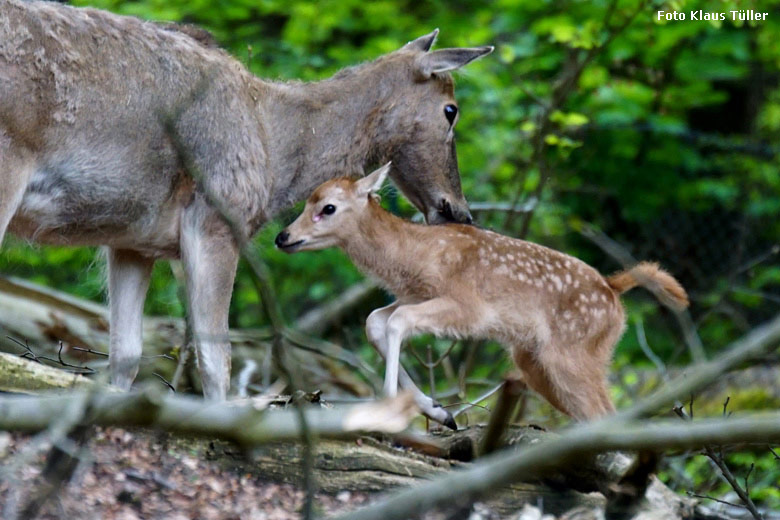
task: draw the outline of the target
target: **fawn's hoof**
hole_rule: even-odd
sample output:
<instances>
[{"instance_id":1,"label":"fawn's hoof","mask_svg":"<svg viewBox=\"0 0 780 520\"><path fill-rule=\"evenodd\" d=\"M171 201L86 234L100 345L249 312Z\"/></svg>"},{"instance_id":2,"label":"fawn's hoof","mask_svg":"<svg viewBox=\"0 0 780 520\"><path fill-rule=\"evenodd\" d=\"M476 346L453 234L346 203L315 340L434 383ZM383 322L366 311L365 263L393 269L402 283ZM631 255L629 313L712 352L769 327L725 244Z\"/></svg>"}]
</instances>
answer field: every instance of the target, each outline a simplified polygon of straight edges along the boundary
<instances>
[{"instance_id":1,"label":"fawn's hoof","mask_svg":"<svg viewBox=\"0 0 780 520\"><path fill-rule=\"evenodd\" d=\"M452 416L449 412L443 424L443 425L453 430L453 431L457 431L458 430L458 426L453 416Z\"/></svg>"},{"instance_id":2,"label":"fawn's hoof","mask_svg":"<svg viewBox=\"0 0 780 520\"><path fill-rule=\"evenodd\" d=\"M442 411L446 414L444 418L440 422L445 426L449 428L454 431L457 431L458 429L457 423L451 413L443 408L440 403L435 403L434 406Z\"/></svg>"}]
</instances>

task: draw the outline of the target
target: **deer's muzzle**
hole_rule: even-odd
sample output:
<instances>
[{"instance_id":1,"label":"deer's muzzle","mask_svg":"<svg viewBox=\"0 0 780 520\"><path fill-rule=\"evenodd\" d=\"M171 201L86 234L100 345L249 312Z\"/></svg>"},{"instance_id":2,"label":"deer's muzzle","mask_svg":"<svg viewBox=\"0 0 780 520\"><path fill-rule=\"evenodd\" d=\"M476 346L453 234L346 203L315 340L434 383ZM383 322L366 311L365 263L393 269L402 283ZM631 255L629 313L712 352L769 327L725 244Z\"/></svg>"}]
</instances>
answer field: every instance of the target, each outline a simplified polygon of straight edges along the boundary
<instances>
[{"instance_id":1,"label":"deer's muzzle","mask_svg":"<svg viewBox=\"0 0 780 520\"><path fill-rule=\"evenodd\" d=\"M426 222L429 224L439 224L451 222L467 224L471 224L473 220L472 216L465 201L461 203L455 204L446 199L442 199L436 207L429 209L426 215Z\"/></svg>"}]
</instances>

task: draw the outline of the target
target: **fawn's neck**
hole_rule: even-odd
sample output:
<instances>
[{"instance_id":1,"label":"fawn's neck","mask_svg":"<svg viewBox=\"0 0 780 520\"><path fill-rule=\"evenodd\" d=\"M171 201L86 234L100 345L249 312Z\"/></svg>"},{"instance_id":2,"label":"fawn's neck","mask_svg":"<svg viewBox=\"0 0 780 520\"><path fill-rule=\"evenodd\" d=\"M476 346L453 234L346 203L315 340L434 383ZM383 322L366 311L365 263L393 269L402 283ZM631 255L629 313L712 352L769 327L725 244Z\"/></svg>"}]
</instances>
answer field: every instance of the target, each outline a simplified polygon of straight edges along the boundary
<instances>
[{"instance_id":1,"label":"fawn's neck","mask_svg":"<svg viewBox=\"0 0 780 520\"><path fill-rule=\"evenodd\" d=\"M371 199L367 210L358 220L357 232L352 234L341 246L360 270L376 277L392 292L398 297L417 292L431 283L427 278L428 269L425 260L425 250L429 248L423 232L424 227L410 222L395 216L381 208L377 201Z\"/></svg>"}]
</instances>

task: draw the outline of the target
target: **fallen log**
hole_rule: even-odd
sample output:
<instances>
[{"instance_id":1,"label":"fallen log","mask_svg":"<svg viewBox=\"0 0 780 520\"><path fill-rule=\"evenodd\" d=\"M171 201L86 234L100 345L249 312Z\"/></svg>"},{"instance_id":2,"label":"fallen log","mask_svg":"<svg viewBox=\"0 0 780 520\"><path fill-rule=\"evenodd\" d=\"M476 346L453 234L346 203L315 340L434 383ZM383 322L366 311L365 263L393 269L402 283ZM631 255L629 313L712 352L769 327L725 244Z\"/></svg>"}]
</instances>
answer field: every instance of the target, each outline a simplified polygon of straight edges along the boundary
<instances>
[{"instance_id":1,"label":"fallen log","mask_svg":"<svg viewBox=\"0 0 780 520\"><path fill-rule=\"evenodd\" d=\"M0 391L4 392L25 393L36 393L41 391L85 389L94 384L91 380L80 374L69 372L30 361L21 357L0 352Z\"/></svg>"},{"instance_id":2,"label":"fallen log","mask_svg":"<svg viewBox=\"0 0 780 520\"><path fill-rule=\"evenodd\" d=\"M354 439L338 440L333 438L316 442L313 475L319 491L335 495L347 491L355 493L384 493L403 488L412 489L433 479L440 478L454 471L467 470L472 464L424 454L399 446L388 438L361 437ZM258 446L248 452L237 451L234 445L226 442L211 442L189 437L167 436L166 444L217 462L222 466L240 473L256 475L267 481L299 485L302 480L302 446L292 443L271 443ZM568 513L570 518L574 510L585 513L581 518L602 518L608 501L602 494L593 492L587 493L556 485L549 485L530 474L526 482L520 481L496 489L480 501L485 507L502 518L513 517L527 505L533 505L548 514L559 516ZM637 514L626 518L638 518L671 520L694 517L696 501L676 494L654 477L647 489L643 505ZM445 449L457 439L479 437L479 428L455 431L446 439L437 439ZM515 428L513 435L520 439L541 439L552 435L533 428ZM457 505L463 497L453 491L450 505ZM578 472L577 464L560 468L560 472ZM519 441L511 450L520 449L529 445ZM467 510L470 505L468 499L461 504ZM718 516L710 516L708 520L718 520ZM470 517L467 511L462 517Z\"/></svg>"},{"instance_id":3,"label":"fallen log","mask_svg":"<svg viewBox=\"0 0 780 520\"><path fill-rule=\"evenodd\" d=\"M108 352L108 309L104 306L26 281L0 276L0 351L20 355L25 351L16 342L26 343L39 355L56 359L61 353L67 360L77 364L85 364L99 371L106 367L105 359L83 351L78 351L76 347L104 353ZM334 344L320 341L298 348L287 349L287 354L311 389L319 389L326 393L347 393L357 396L373 395L373 390L365 378L373 376L355 355ZM184 319L145 316L143 324L144 357L137 380L149 379L156 373L170 381L176 368L175 356L181 349L185 336ZM230 330L230 337L233 348L233 366L241 368L247 358L262 366L272 366L267 360L270 355L270 330L258 329ZM322 321L308 319L306 323L318 326ZM33 385L30 390L40 389ZM17 391L24 389L17 385Z\"/></svg>"}]
</instances>

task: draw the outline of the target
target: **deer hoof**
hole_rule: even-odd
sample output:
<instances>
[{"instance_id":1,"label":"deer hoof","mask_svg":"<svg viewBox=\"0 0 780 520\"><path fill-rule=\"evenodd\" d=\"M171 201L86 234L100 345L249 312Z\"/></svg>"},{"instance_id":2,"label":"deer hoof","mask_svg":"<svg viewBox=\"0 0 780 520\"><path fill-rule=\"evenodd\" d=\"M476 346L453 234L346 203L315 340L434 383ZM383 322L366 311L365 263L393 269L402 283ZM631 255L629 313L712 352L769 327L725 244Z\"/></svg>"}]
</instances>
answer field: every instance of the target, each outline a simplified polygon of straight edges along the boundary
<instances>
[{"instance_id":1,"label":"deer hoof","mask_svg":"<svg viewBox=\"0 0 780 520\"><path fill-rule=\"evenodd\" d=\"M447 415L442 424L447 427L454 431L458 431L458 426L451 413L448 412Z\"/></svg>"},{"instance_id":2,"label":"deer hoof","mask_svg":"<svg viewBox=\"0 0 780 520\"><path fill-rule=\"evenodd\" d=\"M458 429L457 423L451 413L443 408L440 403L434 402L434 407L442 410L446 414L444 418L440 422L445 426L449 428L454 431L457 431Z\"/></svg>"}]
</instances>

